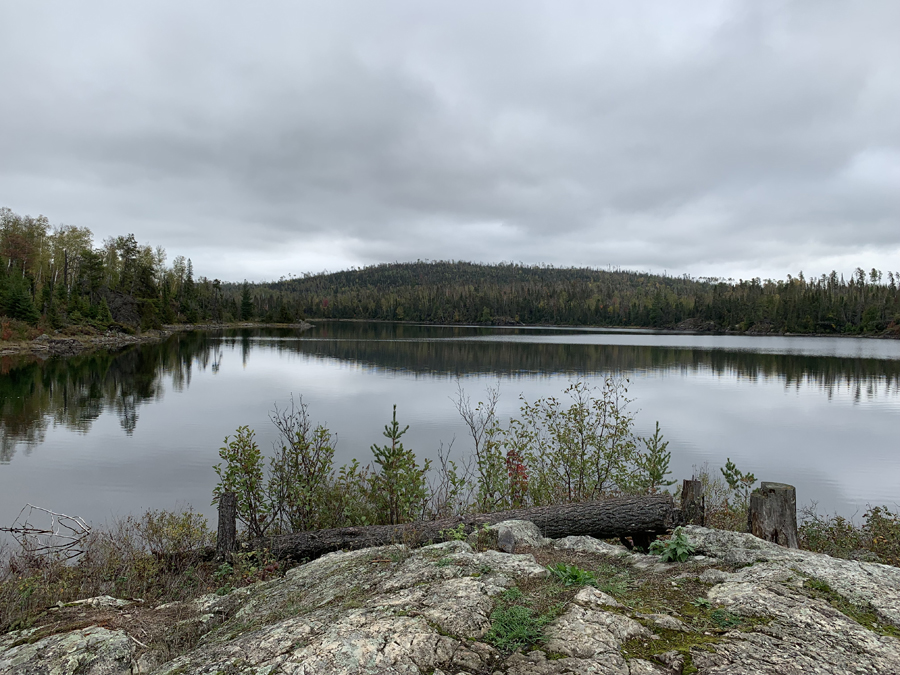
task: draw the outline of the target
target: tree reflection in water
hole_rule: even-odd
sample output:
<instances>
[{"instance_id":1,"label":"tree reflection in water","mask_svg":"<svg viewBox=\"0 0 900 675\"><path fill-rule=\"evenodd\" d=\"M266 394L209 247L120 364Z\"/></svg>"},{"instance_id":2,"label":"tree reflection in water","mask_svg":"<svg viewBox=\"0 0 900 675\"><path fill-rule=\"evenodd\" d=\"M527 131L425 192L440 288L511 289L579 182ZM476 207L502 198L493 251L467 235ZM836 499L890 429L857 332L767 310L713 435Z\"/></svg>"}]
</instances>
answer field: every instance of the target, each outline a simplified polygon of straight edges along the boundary
<instances>
[{"instance_id":1,"label":"tree reflection in water","mask_svg":"<svg viewBox=\"0 0 900 675\"><path fill-rule=\"evenodd\" d=\"M758 351L618 344L593 344L528 341L527 335L561 335L566 330L533 332L526 329L497 330L477 327L445 327L368 323L325 323L304 334L292 329L235 329L226 331L177 333L165 342L134 347L115 353L100 352L68 358L0 357L0 463L9 463L20 445L26 454L43 441L50 423L86 433L105 410L114 413L125 433L131 435L139 422L141 405L162 399L167 386L178 392L190 386L193 369L219 371L225 350L238 348L245 367L254 348L355 364L374 370L460 376L475 374L510 376L545 374L580 376L674 370L750 380L779 378L785 387L818 386L831 398L838 389L849 389L857 400L897 391L900 380L900 360L768 353ZM503 335L521 339L503 341Z\"/></svg>"}]
</instances>

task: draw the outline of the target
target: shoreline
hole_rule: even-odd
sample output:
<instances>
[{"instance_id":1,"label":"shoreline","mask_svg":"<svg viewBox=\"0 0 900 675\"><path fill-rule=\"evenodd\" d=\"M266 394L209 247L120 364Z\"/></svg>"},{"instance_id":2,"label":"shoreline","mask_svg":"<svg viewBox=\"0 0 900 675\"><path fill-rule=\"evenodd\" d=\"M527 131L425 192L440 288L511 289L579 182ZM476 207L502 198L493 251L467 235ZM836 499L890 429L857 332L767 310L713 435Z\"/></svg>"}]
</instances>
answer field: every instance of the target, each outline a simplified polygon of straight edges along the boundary
<instances>
[{"instance_id":1,"label":"shoreline","mask_svg":"<svg viewBox=\"0 0 900 675\"><path fill-rule=\"evenodd\" d=\"M23 356L28 355L43 359L54 357L70 357L101 350L117 351L133 345L148 344L162 341L179 332L223 330L242 328L291 328L305 331L315 326L305 320L297 323L287 324L246 322L185 324L166 325L159 329L152 329L134 334L112 331L96 334L65 335L59 332L54 335L44 334L30 341L0 342L0 356ZM862 338L895 340L900 338L900 333L890 334L803 333L719 330L714 330L704 327L679 325L667 328L656 328L633 326L590 326L531 324L442 324L415 321L396 321L361 319L317 318L317 322L373 323L480 328L573 329L597 331L645 331L666 334L708 335L766 337Z\"/></svg>"},{"instance_id":2,"label":"shoreline","mask_svg":"<svg viewBox=\"0 0 900 675\"><path fill-rule=\"evenodd\" d=\"M493 323L489 324L469 323L436 323L421 321L315 317L315 322L397 324L415 326L444 327L485 328L556 329L621 332L626 331L635 331L668 334L767 337L814 337L837 338L900 339L900 331L894 334L802 333L781 332L773 331L743 331L699 328L674 326L663 328L640 326L612 326L560 324Z\"/></svg>"},{"instance_id":3,"label":"shoreline","mask_svg":"<svg viewBox=\"0 0 900 675\"><path fill-rule=\"evenodd\" d=\"M53 335L44 334L32 340L5 343L0 343L0 356L19 356L28 355L43 359L53 357L70 357L101 350L116 351L135 345L156 343L164 340L179 332L222 330L240 328L291 328L303 331L313 327L313 324L304 321L291 324L255 323L244 322L221 324L185 324L167 325L159 329L152 329L134 334L111 331L99 334L65 335L60 333Z\"/></svg>"}]
</instances>

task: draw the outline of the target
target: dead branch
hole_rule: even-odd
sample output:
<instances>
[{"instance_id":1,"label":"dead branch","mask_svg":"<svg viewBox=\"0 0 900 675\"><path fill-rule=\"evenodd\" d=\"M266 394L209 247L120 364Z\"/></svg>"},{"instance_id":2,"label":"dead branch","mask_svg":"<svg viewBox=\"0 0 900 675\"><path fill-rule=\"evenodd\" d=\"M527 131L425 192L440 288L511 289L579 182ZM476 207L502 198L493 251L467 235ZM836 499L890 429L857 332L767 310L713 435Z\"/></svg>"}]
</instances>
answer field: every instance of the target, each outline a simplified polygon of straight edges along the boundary
<instances>
[{"instance_id":1,"label":"dead branch","mask_svg":"<svg viewBox=\"0 0 900 675\"><path fill-rule=\"evenodd\" d=\"M83 554L85 541L92 531L91 527L80 517L55 512L29 503L24 506L11 527L0 527L0 532L9 532L24 550L33 555L54 555L68 560ZM34 525L30 520L36 516L49 519L49 527Z\"/></svg>"}]
</instances>

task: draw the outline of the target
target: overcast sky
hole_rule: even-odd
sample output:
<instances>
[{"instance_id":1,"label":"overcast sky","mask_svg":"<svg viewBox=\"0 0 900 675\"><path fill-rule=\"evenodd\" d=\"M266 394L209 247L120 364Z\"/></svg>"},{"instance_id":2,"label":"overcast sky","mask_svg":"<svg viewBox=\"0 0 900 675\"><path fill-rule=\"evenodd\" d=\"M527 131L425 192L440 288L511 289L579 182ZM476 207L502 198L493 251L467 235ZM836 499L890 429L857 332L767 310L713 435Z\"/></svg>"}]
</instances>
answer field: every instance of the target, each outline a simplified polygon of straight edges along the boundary
<instances>
[{"instance_id":1,"label":"overcast sky","mask_svg":"<svg viewBox=\"0 0 900 675\"><path fill-rule=\"evenodd\" d=\"M133 232L139 240L191 258L198 276L258 280L393 261L447 259L624 268L740 278L865 269L900 270L900 10L898 0L775 2L471 1L250 2L159 0L149 2L0 0L0 207L92 229L96 239Z\"/></svg>"}]
</instances>

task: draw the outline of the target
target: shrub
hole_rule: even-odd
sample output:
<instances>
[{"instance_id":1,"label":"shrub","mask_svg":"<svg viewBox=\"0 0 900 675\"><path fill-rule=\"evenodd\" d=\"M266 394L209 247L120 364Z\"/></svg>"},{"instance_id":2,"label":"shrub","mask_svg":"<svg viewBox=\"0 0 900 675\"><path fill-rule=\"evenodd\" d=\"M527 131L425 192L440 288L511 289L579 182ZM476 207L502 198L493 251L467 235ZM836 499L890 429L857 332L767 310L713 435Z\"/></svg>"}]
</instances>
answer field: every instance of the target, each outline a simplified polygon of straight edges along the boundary
<instances>
[{"instance_id":1,"label":"shrub","mask_svg":"<svg viewBox=\"0 0 900 675\"><path fill-rule=\"evenodd\" d=\"M815 503L801 510L801 522L798 529L800 547L809 550L828 554L840 558L869 560L900 567L900 512L894 512L883 506L870 507L864 514L862 525L858 525L851 520L838 515L831 516L817 514Z\"/></svg>"},{"instance_id":2,"label":"shrub","mask_svg":"<svg viewBox=\"0 0 900 675\"><path fill-rule=\"evenodd\" d=\"M486 399L474 406L460 387L456 398L457 409L468 428L473 442L473 491L476 510L483 511L583 501L621 492L654 493L673 483L668 479L670 454L657 424L654 436L640 439L633 434L633 416L628 412L627 381L608 376L601 387L592 387L584 381L573 382L565 389L563 398L545 397L532 402L522 399L519 416L511 418L506 428L501 425L496 413L499 390L488 388Z\"/></svg>"},{"instance_id":3,"label":"shrub","mask_svg":"<svg viewBox=\"0 0 900 675\"><path fill-rule=\"evenodd\" d=\"M667 541L657 540L651 543L650 548L650 553L660 555L662 562L684 562L695 553L695 548L689 542L681 527L677 527L671 536Z\"/></svg>"},{"instance_id":4,"label":"shrub","mask_svg":"<svg viewBox=\"0 0 900 675\"><path fill-rule=\"evenodd\" d=\"M329 500L329 494L333 489L334 478L333 459L336 447L331 432L322 425L312 426L308 413L308 407L301 398L297 404L291 396L290 407L282 411L276 407L270 418L279 433L279 441L276 445L267 490L272 512L277 519L280 529L287 531L300 531L326 528L334 525L333 509L322 508Z\"/></svg>"},{"instance_id":5,"label":"shrub","mask_svg":"<svg viewBox=\"0 0 900 675\"><path fill-rule=\"evenodd\" d=\"M875 506L868 509L864 516L865 523L864 528L870 538L870 549L883 563L900 567L900 512L893 512L884 507Z\"/></svg>"},{"instance_id":6,"label":"shrub","mask_svg":"<svg viewBox=\"0 0 900 675\"><path fill-rule=\"evenodd\" d=\"M693 474L695 480L700 480L705 502L705 522L707 527L718 529L742 532L746 532L750 490L746 484L747 480L755 481L754 475L741 473L729 459L726 468L731 467L731 476L734 480L734 487L724 480L726 471L721 469L722 477L712 473L707 463L700 467L695 466Z\"/></svg>"},{"instance_id":7,"label":"shrub","mask_svg":"<svg viewBox=\"0 0 900 675\"><path fill-rule=\"evenodd\" d=\"M227 436L224 445L218 453L225 463L213 466L221 481L215 486L213 504L217 503L223 492L234 492L237 497L237 517L245 525L250 536L255 538L263 536L271 523L270 516L272 509L266 498L262 453L254 439L255 432L246 426L238 427L232 441Z\"/></svg>"},{"instance_id":8,"label":"shrub","mask_svg":"<svg viewBox=\"0 0 900 675\"><path fill-rule=\"evenodd\" d=\"M632 433L633 417L625 411L630 401L627 397L627 380L605 379L602 389L593 388L583 381L572 382L564 391L570 401L567 405L554 397L546 397L531 403L524 401L520 409L521 419L513 420L511 426L520 444L524 440L528 445L519 453L526 458L530 475L528 489L531 500L536 505L577 502L597 498L626 484L632 468L636 444Z\"/></svg>"},{"instance_id":9,"label":"shrub","mask_svg":"<svg viewBox=\"0 0 900 675\"><path fill-rule=\"evenodd\" d=\"M153 510L139 516L115 521L103 529L94 531L81 542L81 554L71 561L58 549L38 550L44 543L25 536L17 550L0 551L0 634L12 629L29 627L49 606L104 594L125 598L141 598L148 601L167 601L187 600L212 591L222 584L214 578L215 566L203 560L203 547L211 545L213 538L203 517L190 511L177 512Z\"/></svg>"}]
</instances>

